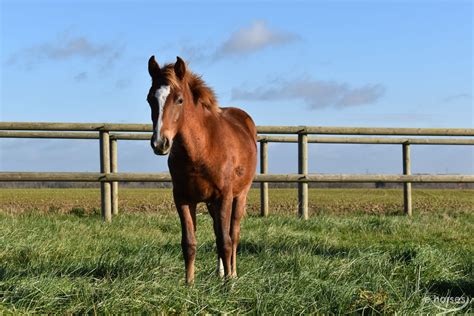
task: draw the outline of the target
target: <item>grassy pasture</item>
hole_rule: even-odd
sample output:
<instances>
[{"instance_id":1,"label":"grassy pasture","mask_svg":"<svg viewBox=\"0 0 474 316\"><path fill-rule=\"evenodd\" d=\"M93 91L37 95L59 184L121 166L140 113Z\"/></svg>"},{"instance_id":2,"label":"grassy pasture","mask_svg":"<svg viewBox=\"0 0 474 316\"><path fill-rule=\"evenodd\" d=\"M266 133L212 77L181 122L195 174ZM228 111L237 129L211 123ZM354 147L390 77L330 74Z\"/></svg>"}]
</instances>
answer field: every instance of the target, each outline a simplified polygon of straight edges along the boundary
<instances>
[{"instance_id":1,"label":"grassy pasture","mask_svg":"<svg viewBox=\"0 0 474 316\"><path fill-rule=\"evenodd\" d=\"M311 215L352 214L359 213L392 215L401 213L403 209L403 190L388 189L309 189L309 210ZM41 213L59 213L84 212L88 214L100 212L100 194L98 189L0 189L0 212L17 214L26 211L34 210ZM413 194L413 209L415 213L456 214L474 212L474 190L468 190L414 189ZM175 214L175 210L170 189L121 189L119 191L119 208L127 212L157 212L161 214ZM288 214L298 214L297 189L272 189L270 191L270 212L277 215ZM251 215L259 214L260 204L259 189L251 189L247 206L247 213ZM205 208L201 205L200 212L205 212Z\"/></svg>"},{"instance_id":2,"label":"grassy pasture","mask_svg":"<svg viewBox=\"0 0 474 316\"><path fill-rule=\"evenodd\" d=\"M402 208L402 193L398 190L346 190L321 189L310 190L310 219L304 222L296 218L296 190L270 189L271 217L258 218L258 190L251 191L248 216L243 223L238 262L239 278L224 285L215 275L215 249L211 218L202 209L198 217L198 249L196 267L196 284L190 288L183 284L184 275L180 244L180 229L168 189L124 189L120 191L121 214L109 225L100 223L98 190L77 189L1 189L0 194L0 313L160 312L167 314L244 313L294 314L299 313L438 313L443 311L428 298L474 296L474 209L473 192L468 190L414 190L414 218L396 215ZM473 313L474 307L472 302L461 311ZM454 303L440 306L452 309Z\"/></svg>"}]
</instances>

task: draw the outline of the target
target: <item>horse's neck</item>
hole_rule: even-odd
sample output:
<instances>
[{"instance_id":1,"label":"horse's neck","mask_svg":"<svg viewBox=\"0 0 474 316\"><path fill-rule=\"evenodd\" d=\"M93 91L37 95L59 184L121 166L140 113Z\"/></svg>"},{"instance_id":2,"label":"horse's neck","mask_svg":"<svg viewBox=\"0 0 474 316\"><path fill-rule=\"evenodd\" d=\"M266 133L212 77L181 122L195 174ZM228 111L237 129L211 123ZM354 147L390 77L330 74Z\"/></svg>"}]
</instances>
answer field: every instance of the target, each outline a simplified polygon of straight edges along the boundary
<instances>
[{"instance_id":1,"label":"horse's neck","mask_svg":"<svg viewBox=\"0 0 474 316\"><path fill-rule=\"evenodd\" d=\"M188 111L184 111L183 123L178 132L180 139L180 143L181 149L185 151L186 156L192 161L201 161L207 159L207 152L211 146L210 142L211 140L209 126L210 122L206 122L205 110L201 106L197 106L192 105L192 110Z\"/></svg>"}]
</instances>

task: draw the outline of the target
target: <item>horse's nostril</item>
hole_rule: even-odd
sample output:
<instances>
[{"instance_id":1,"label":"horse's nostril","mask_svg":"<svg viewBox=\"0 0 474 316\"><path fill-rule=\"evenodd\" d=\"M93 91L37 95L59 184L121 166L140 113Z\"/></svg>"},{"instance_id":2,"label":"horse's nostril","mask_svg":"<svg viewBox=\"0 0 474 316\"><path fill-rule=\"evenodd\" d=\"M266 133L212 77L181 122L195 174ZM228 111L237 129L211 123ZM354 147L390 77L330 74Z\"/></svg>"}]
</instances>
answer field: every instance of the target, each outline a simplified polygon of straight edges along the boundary
<instances>
[{"instance_id":1,"label":"horse's nostril","mask_svg":"<svg viewBox=\"0 0 474 316\"><path fill-rule=\"evenodd\" d=\"M168 138L165 137L163 141L163 148L165 148L165 149L169 147L169 142Z\"/></svg>"}]
</instances>

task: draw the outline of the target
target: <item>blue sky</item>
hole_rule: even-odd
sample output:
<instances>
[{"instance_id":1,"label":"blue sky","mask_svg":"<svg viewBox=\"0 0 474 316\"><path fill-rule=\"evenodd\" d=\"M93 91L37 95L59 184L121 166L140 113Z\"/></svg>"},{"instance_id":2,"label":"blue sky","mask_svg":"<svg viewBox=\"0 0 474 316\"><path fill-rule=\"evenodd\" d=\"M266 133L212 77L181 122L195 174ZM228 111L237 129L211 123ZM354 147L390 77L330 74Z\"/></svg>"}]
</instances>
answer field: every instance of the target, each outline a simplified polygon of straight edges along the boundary
<instances>
[{"instance_id":1,"label":"blue sky","mask_svg":"<svg viewBox=\"0 0 474 316\"><path fill-rule=\"evenodd\" d=\"M159 62L173 62L178 54L215 89L222 106L238 106L250 113L258 125L392 126L397 127L473 127L473 75L472 27L473 5L470 1L289 1L234 2L223 4L216 2L100 1L11 1L1 0L1 121L115 122L150 123L149 109L145 100L150 81L146 68L149 56L154 54ZM2 170L94 171L98 169L98 146L96 142L69 140L0 140L0 166ZM310 145L310 172L398 173L401 169L401 146L353 145ZM456 173L474 173L474 150L466 146L412 146L413 172ZM153 156L147 142L124 142L120 144L120 166L122 171L165 171L167 158ZM270 172L296 172L296 145L270 144Z\"/></svg>"}]
</instances>

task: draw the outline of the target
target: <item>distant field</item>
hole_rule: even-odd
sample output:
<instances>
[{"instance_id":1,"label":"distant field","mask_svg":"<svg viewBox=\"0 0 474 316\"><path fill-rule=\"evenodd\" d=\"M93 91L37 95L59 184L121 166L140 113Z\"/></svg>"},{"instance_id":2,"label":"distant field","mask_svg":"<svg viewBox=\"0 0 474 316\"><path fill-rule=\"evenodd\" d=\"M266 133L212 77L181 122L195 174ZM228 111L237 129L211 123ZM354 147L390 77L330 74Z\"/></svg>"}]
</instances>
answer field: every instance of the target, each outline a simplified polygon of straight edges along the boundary
<instances>
[{"instance_id":1,"label":"distant field","mask_svg":"<svg viewBox=\"0 0 474 316\"><path fill-rule=\"evenodd\" d=\"M98 213L100 208L100 194L98 189L0 189L0 211L12 213L24 212L26 210L34 210L44 213L68 213L73 212ZM379 214L397 214L403 210L403 195L402 190L392 189L309 189L309 205L310 215L319 214L337 214L356 213ZM474 190L430 189L415 189L413 193L413 204L414 212L443 213L469 213L474 211ZM172 196L171 189L119 189L119 209L126 212L149 211L163 214L175 211ZM297 214L297 189L270 189L270 212L274 214ZM259 214L259 189L252 189L250 193L247 210L249 214ZM203 207L199 211L205 211Z\"/></svg>"},{"instance_id":2,"label":"distant field","mask_svg":"<svg viewBox=\"0 0 474 316\"><path fill-rule=\"evenodd\" d=\"M196 276L196 284L192 287L185 286L180 243L180 228L169 190L125 189L120 191L122 212L109 224L101 223L98 209L100 204L98 190L78 189L1 189L0 194L0 313L163 313L167 314L246 313L256 314L365 313L435 314L459 306L454 303L440 304L432 303L438 297L474 297L474 217L473 192L458 190L414 190L414 218L396 215L402 208L402 193L398 190L345 190L322 189L310 190L311 217L307 222L296 218L296 190L270 189L271 217L258 218L258 191L252 191L248 216L243 222L238 261L239 278L226 285L215 276L215 247L210 216L203 214L198 216ZM474 313L474 305L472 301L459 312Z\"/></svg>"}]
</instances>

